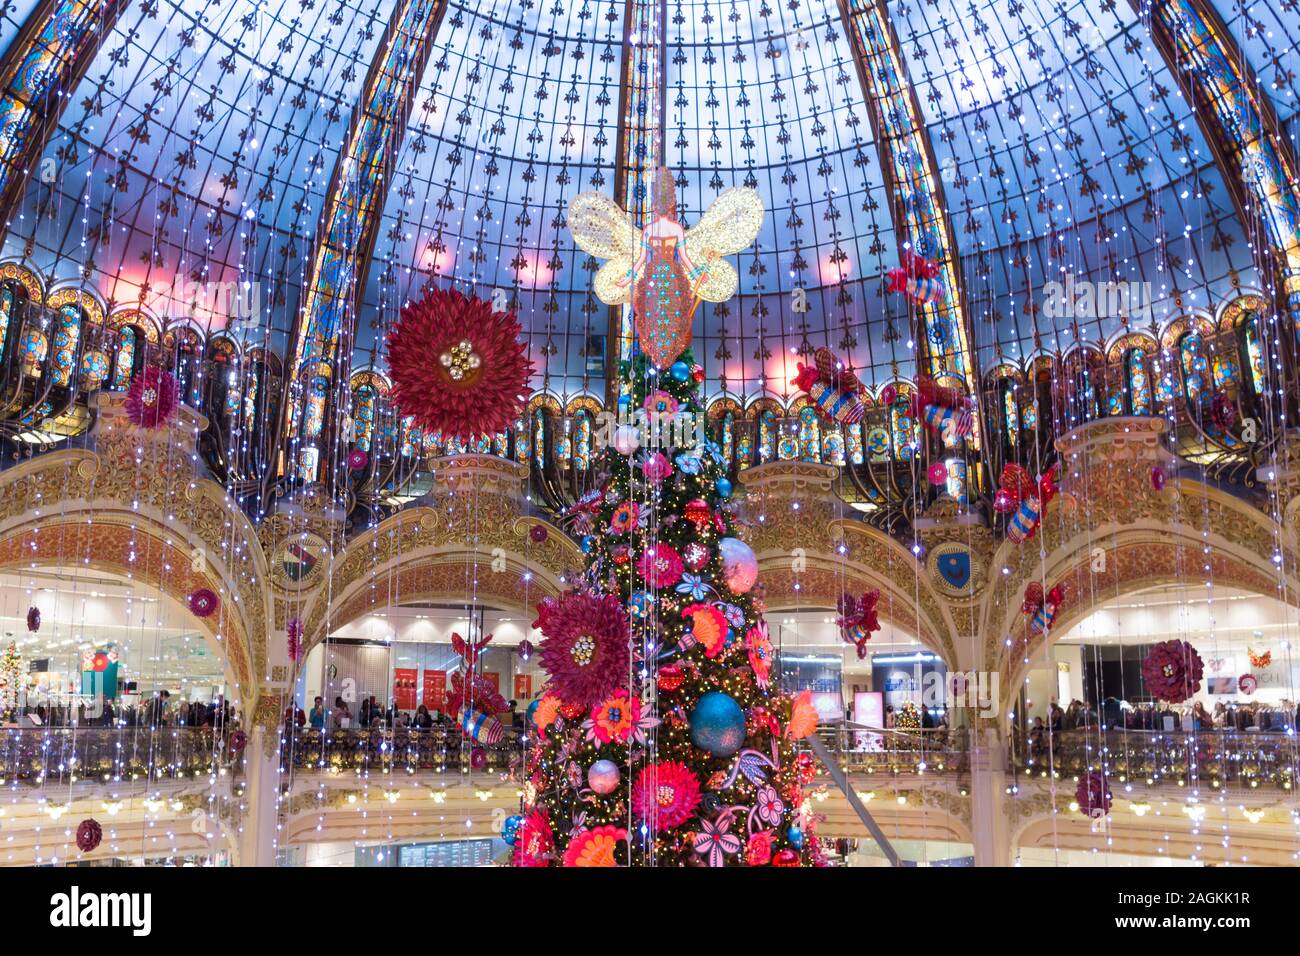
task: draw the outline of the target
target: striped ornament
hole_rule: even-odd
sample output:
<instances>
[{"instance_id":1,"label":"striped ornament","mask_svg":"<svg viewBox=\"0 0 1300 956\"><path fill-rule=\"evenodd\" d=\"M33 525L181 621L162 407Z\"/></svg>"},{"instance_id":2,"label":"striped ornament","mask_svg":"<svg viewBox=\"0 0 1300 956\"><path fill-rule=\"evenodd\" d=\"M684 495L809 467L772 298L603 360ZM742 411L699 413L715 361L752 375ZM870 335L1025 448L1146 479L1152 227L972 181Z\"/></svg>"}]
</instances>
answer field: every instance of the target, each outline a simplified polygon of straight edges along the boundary
<instances>
[{"instance_id":1,"label":"striped ornament","mask_svg":"<svg viewBox=\"0 0 1300 956\"><path fill-rule=\"evenodd\" d=\"M1046 601L1033 615L1029 624L1030 631L1035 634L1043 634L1050 630L1057 612L1057 606Z\"/></svg>"},{"instance_id":2,"label":"striped ornament","mask_svg":"<svg viewBox=\"0 0 1300 956\"><path fill-rule=\"evenodd\" d=\"M1023 498L1017 510L1008 521L1007 532L1007 537L1017 544L1021 544L1035 533L1041 518L1041 507L1038 497L1030 495Z\"/></svg>"},{"instance_id":3,"label":"striped ornament","mask_svg":"<svg viewBox=\"0 0 1300 956\"><path fill-rule=\"evenodd\" d=\"M965 438L971 433L973 426L973 416L969 408L961 408L955 409L940 405L925 405L923 411L923 419L927 428L938 434L943 435L947 434L947 429L951 428L953 434L961 438Z\"/></svg>"},{"instance_id":4,"label":"striped ornament","mask_svg":"<svg viewBox=\"0 0 1300 956\"><path fill-rule=\"evenodd\" d=\"M464 707L458 712L457 719L464 733L476 742L488 745L496 744L501 741L504 735L504 728L500 721L493 717L474 708Z\"/></svg>"},{"instance_id":5,"label":"striped ornament","mask_svg":"<svg viewBox=\"0 0 1300 956\"><path fill-rule=\"evenodd\" d=\"M905 293L915 302L919 304L927 304L941 300L944 296L944 288L941 282L936 278L908 277L905 286Z\"/></svg>"},{"instance_id":6,"label":"striped ornament","mask_svg":"<svg viewBox=\"0 0 1300 956\"><path fill-rule=\"evenodd\" d=\"M855 424L862 420L865 410L863 403L855 393L834 388L819 381L812 384L808 393L822 413L834 421L846 424Z\"/></svg>"}]
</instances>

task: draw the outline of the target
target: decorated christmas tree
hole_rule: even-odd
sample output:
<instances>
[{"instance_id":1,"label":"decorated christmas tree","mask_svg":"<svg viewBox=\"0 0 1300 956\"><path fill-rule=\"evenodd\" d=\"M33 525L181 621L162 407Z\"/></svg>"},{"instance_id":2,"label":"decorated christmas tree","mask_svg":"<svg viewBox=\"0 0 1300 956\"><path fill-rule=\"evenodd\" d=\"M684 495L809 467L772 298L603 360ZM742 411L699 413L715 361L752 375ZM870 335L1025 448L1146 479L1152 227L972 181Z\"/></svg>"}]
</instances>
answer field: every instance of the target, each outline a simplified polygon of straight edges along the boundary
<instances>
[{"instance_id":1,"label":"decorated christmas tree","mask_svg":"<svg viewBox=\"0 0 1300 956\"><path fill-rule=\"evenodd\" d=\"M770 638L755 591L758 562L738 536L730 486L719 447L691 428L669 429L667 423L703 415L700 370L688 349L664 373L657 373L642 355L620 371L631 384L630 405L664 428L620 426L601 458L599 487L581 500L570 516L588 562L573 591L539 606L540 662L550 677L545 693L531 709L524 813L507 827L517 865L696 865L810 865L816 848L802 790L815 772L810 754L796 754L795 741L814 732L817 718L808 692L791 698L777 692Z\"/></svg>"},{"instance_id":2,"label":"decorated christmas tree","mask_svg":"<svg viewBox=\"0 0 1300 956\"><path fill-rule=\"evenodd\" d=\"M0 719L11 720L15 714L22 691L27 684L21 656L18 652L15 643L11 641L0 657Z\"/></svg>"}]
</instances>

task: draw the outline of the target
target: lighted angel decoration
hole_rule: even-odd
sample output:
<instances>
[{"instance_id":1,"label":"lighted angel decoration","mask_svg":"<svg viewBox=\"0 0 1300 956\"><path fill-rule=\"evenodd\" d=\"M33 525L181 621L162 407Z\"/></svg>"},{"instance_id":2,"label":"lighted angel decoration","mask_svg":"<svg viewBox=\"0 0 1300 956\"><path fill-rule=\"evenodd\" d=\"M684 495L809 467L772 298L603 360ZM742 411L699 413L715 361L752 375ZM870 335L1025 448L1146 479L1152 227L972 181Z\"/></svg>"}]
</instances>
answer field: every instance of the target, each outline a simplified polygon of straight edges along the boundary
<instances>
[{"instance_id":1,"label":"lighted angel decoration","mask_svg":"<svg viewBox=\"0 0 1300 956\"><path fill-rule=\"evenodd\" d=\"M685 228L677 219L675 185L668 169L659 169L654 180L653 218L639 235L629 215L608 196L594 192L581 193L570 202L568 224L577 246L592 255L609 261L597 272L594 282L595 294L607 305L632 305L634 324L643 350L657 367L666 369L691 342L691 323L700 301L723 302L734 296L740 283L735 268L723 258L748 248L759 234L765 210L756 190L736 186L721 193L692 228Z\"/></svg>"}]
</instances>

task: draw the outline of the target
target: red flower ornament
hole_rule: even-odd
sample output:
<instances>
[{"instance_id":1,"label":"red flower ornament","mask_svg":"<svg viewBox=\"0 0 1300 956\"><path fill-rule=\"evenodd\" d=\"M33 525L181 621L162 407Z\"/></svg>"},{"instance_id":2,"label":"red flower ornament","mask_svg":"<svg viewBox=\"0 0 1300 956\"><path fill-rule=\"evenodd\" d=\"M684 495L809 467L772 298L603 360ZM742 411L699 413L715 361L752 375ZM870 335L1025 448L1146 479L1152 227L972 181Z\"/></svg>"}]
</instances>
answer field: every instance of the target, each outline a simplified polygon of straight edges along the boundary
<instances>
[{"instance_id":1,"label":"red flower ornament","mask_svg":"<svg viewBox=\"0 0 1300 956\"><path fill-rule=\"evenodd\" d=\"M1111 808L1112 796L1101 773L1094 771L1081 776L1076 792L1076 799L1081 813L1095 819L1107 815Z\"/></svg>"},{"instance_id":2,"label":"red flower ornament","mask_svg":"<svg viewBox=\"0 0 1300 956\"><path fill-rule=\"evenodd\" d=\"M187 601L190 611L196 616L202 618L210 617L218 609L220 602L217 594L208 588L199 588L188 595Z\"/></svg>"},{"instance_id":3,"label":"red flower ornament","mask_svg":"<svg viewBox=\"0 0 1300 956\"><path fill-rule=\"evenodd\" d=\"M433 290L420 300L405 307L387 342L388 363L393 383L391 397L404 416L411 416L424 432L441 431L445 436L465 440L474 436L495 434L508 429L519 411L533 367L526 354L526 345L520 341L522 330L514 313L495 312L489 303L454 290Z\"/></svg>"},{"instance_id":4,"label":"red flower ornament","mask_svg":"<svg viewBox=\"0 0 1300 956\"><path fill-rule=\"evenodd\" d=\"M93 818L85 818L79 825L76 832L76 843L80 851L87 853L91 852L100 845L102 838L102 826Z\"/></svg>"},{"instance_id":5,"label":"red flower ornament","mask_svg":"<svg viewBox=\"0 0 1300 956\"><path fill-rule=\"evenodd\" d=\"M1142 674L1147 691L1157 699L1173 703L1180 703L1192 697L1200 688L1204 670L1202 658L1191 644L1176 639L1155 644L1141 666Z\"/></svg>"},{"instance_id":6,"label":"red flower ornament","mask_svg":"<svg viewBox=\"0 0 1300 956\"><path fill-rule=\"evenodd\" d=\"M125 411L130 421L137 427L150 430L165 426L173 419L178 403L178 388L176 380L171 373L156 366L148 366L134 378L127 392L125 403Z\"/></svg>"},{"instance_id":7,"label":"red flower ornament","mask_svg":"<svg viewBox=\"0 0 1300 956\"><path fill-rule=\"evenodd\" d=\"M560 600L545 613L541 626L545 638L538 647L541 665L550 676L552 689L565 704L586 709L600 704L626 679L629 663L628 636L629 628L627 616L620 599L615 594L598 597L583 593L571 593Z\"/></svg>"}]
</instances>

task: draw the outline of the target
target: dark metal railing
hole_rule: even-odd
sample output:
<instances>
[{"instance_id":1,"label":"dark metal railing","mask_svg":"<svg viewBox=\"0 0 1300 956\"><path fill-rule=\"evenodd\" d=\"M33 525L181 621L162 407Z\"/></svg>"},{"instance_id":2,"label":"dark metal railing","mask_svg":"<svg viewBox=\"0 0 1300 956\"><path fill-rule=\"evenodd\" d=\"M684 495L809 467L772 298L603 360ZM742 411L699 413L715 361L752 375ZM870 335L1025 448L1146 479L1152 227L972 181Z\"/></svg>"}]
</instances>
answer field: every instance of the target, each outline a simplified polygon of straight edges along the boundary
<instances>
[{"instance_id":1,"label":"dark metal railing","mask_svg":"<svg viewBox=\"0 0 1300 956\"><path fill-rule=\"evenodd\" d=\"M112 783L177 779L215 772L230 756L226 738L207 728L130 726L118 728L84 727L31 728L7 728L0 731L0 776L3 782L17 781L34 784L91 782Z\"/></svg>"},{"instance_id":2,"label":"dark metal railing","mask_svg":"<svg viewBox=\"0 0 1300 956\"><path fill-rule=\"evenodd\" d=\"M1300 762L1300 740L1291 732L1256 732L1214 729L1195 731L1108 730L1103 732L1093 728L1030 736L1018 735L1012 743L1016 766L1028 774L1074 776L1102 767L1115 782L1153 785L1166 784L1186 786L1198 781L1201 785L1258 787L1265 784L1287 790L1295 788Z\"/></svg>"},{"instance_id":3,"label":"dark metal railing","mask_svg":"<svg viewBox=\"0 0 1300 956\"><path fill-rule=\"evenodd\" d=\"M462 736L455 725L425 729L403 728L387 730L337 730L328 732L308 729L298 729L282 736L281 755L282 766L298 770L331 772L377 770L410 772L458 770L463 771L506 772L522 753L522 741L509 730L501 742L490 745L478 744Z\"/></svg>"}]
</instances>

